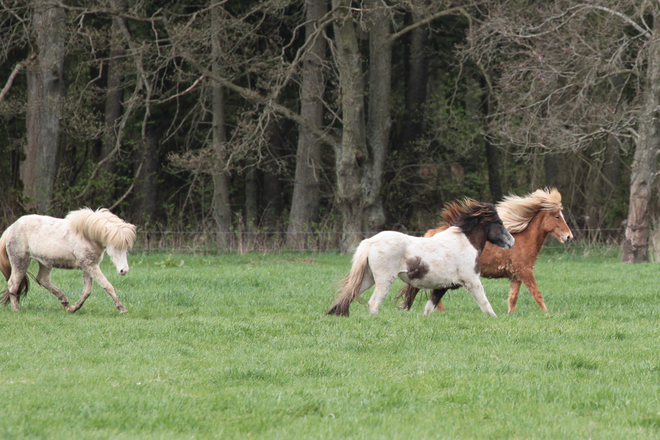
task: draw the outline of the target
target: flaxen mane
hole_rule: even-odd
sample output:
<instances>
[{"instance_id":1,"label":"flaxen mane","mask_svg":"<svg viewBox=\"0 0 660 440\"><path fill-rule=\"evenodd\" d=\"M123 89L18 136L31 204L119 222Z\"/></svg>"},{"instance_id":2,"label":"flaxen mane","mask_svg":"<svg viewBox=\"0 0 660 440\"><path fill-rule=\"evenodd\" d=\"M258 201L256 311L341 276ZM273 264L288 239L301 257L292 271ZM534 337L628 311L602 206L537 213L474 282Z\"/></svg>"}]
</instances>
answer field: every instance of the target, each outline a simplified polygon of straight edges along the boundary
<instances>
[{"instance_id":1,"label":"flaxen mane","mask_svg":"<svg viewBox=\"0 0 660 440\"><path fill-rule=\"evenodd\" d=\"M534 192L523 197L512 195L505 197L502 201L497 204L497 211L506 228L512 233L517 233L526 229L529 223L539 211L544 210L553 211L562 209L561 199L561 195L558 190L554 188L550 189L538 189Z\"/></svg>"},{"instance_id":2,"label":"flaxen mane","mask_svg":"<svg viewBox=\"0 0 660 440\"><path fill-rule=\"evenodd\" d=\"M451 226L457 226L463 231L469 231L477 225L480 219L492 223L497 222L498 218L497 212L491 204L476 201L466 197L462 202L449 202L441 213L442 221L438 227L427 232L424 236L430 237L446 229Z\"/></svg>"},{"instance_id":3,"label":"flaxen mane","mask_svg":"<svg viewBox=\"0 0 660 440\"><path fill-rule=\"evenodd\" d=\"M120 250L131 248L134 243L136 230L135 226L122 220L107 209L103 208L94 211L89 208L82 208L82 209L68 213L66 219L69 223L70 229L81 235L91 241L99 243L106 246L111 246Z\"/></svg>"}]
</instances>

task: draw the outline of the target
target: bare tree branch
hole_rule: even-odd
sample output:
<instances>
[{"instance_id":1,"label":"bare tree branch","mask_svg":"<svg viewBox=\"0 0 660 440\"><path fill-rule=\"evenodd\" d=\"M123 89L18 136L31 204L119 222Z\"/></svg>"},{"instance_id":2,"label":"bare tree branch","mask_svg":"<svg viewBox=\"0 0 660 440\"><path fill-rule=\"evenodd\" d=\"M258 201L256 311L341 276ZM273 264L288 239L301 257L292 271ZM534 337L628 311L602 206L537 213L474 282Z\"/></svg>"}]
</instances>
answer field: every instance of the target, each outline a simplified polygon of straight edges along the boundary
<instances>
[{"instance_id":1,"label":"bare tree branch","mask_svg":"<svg viewBox=\"0 0 660 440\"><path fill-rule=\"evenodd\" d=\"M21 70L25 68L31 61L35 59L37 55L36 53L32 53L27 60L18 63L14 68L0 94L0 102L2 101L8 92L12 85L15 78Z\"/></svg>"}]
</instances>

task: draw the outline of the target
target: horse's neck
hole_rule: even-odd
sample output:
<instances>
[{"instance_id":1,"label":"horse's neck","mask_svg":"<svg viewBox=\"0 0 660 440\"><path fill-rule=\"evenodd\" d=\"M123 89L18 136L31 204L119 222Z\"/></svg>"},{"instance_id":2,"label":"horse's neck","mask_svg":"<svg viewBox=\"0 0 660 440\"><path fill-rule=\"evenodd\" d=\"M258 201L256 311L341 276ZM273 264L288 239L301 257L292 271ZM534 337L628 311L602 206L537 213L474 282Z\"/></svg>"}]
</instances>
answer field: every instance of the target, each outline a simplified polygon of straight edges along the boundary
<instances>
[{"instance_id":1,"label":"horse's neck","mask_svg":"<svg viewBox=\"0 0 660 440\"><path fill-rule=\"evenodd\" d=\"M520 240L526 243L525 249L528 249L536 255L539 253L547 237L548 233L542 229L543 216L547 214L542 211L539 211L530 222L526 229L514 235L516 240Z\"/></svg>"}]
</instances>

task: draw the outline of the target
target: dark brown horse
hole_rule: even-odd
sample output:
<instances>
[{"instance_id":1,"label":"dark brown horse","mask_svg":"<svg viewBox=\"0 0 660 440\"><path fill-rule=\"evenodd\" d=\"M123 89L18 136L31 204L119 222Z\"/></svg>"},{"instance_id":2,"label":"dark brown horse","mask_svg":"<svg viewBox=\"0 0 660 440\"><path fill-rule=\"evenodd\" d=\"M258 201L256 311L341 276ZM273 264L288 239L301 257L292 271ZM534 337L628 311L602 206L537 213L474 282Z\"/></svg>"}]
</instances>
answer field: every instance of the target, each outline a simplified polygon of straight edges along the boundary
<instances>
[{"instance_id":1,"label":"dark brown horse","mask_svg":"<svg viewBox=\"0 0 660 440\"><path fill-rule=\"evenodd\" d=\"M480 257L481 276L488 278L509 278L511 281L508 302L509 314L514 312L521 284L524 283L542 310L547 310L543 297L537 286L536 280L533 272L538 255L549 233L563 243L574 237L562 214L561 194L555 189L536 191L524 197L509 196L495 206L504 224L515 239L515 244L509 251L487 243ZM399 295L404 297L401 308L410 309L419 290L407 284L402 289ZM441 299L448 289L437 289L432 291L431 298L440 311L444 311ZM430 237L452 225L444 223L437 228L428 231L424 237Z\"/></svg>"}]
</instances>

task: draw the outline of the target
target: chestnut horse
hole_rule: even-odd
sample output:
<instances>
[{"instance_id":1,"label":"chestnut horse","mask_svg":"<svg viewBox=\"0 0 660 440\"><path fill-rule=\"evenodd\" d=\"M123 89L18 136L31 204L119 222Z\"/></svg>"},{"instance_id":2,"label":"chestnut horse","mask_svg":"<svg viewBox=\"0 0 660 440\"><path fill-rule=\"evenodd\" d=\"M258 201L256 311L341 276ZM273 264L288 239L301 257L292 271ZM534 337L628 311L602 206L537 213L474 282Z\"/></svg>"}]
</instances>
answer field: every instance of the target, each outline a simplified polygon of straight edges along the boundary
<instances>
[{"instance_id":1,"label":"chestnut horse","mask_svg":"<svg viewBox=\"0 0 660 440\"><path fill-rule=\"evenodd\" d=\"M460 203L450 203L443 212L443 217L451 226L429 238L415 237L393 231L385 231L362 241L353 256L352 268L343 282L341 294L327 313L348 316L350 304L375 283L375 289L368 303L370 315L376 314L396 277L415 287L432 289L463 286L467 289L486 315L496 316L485 294L479 276L479 256L488 241L508 250L514 243L514 239L504 226L493 205L468 199ZM427 316L435 310L437 302L429 301L424 311Z\"/></svg>"},{"instance_id":2,"label":"chestnut horse","mask_svg":"<svg viewBox=\"0 0 660 440\"><path fill-rule=\"evenodd\" d=\"M547 310L543 297L537 285L534 273L535 263L546 238L550 234L563 243L573 238L571 231L562 213L561 194L554 189L540 189L524 197L510 195L496 205L498 213L504 224L515 239L515 245L507 251L487 243L480 258L481 268L481 276L488 278L509 278L511 281L508 302L508 313L514 313L522 281L528 289L542 310ZM402 308L410 309L419 289L411 286L404 286L398 296L404 296ZM437 306L440 311L444 311L441 299L448 289L444 288L432 292L431 299L437 300ZM446 222L438 228L426 232L425 237L430 237L452 225Z\"/></svg>"}]
</instances>

